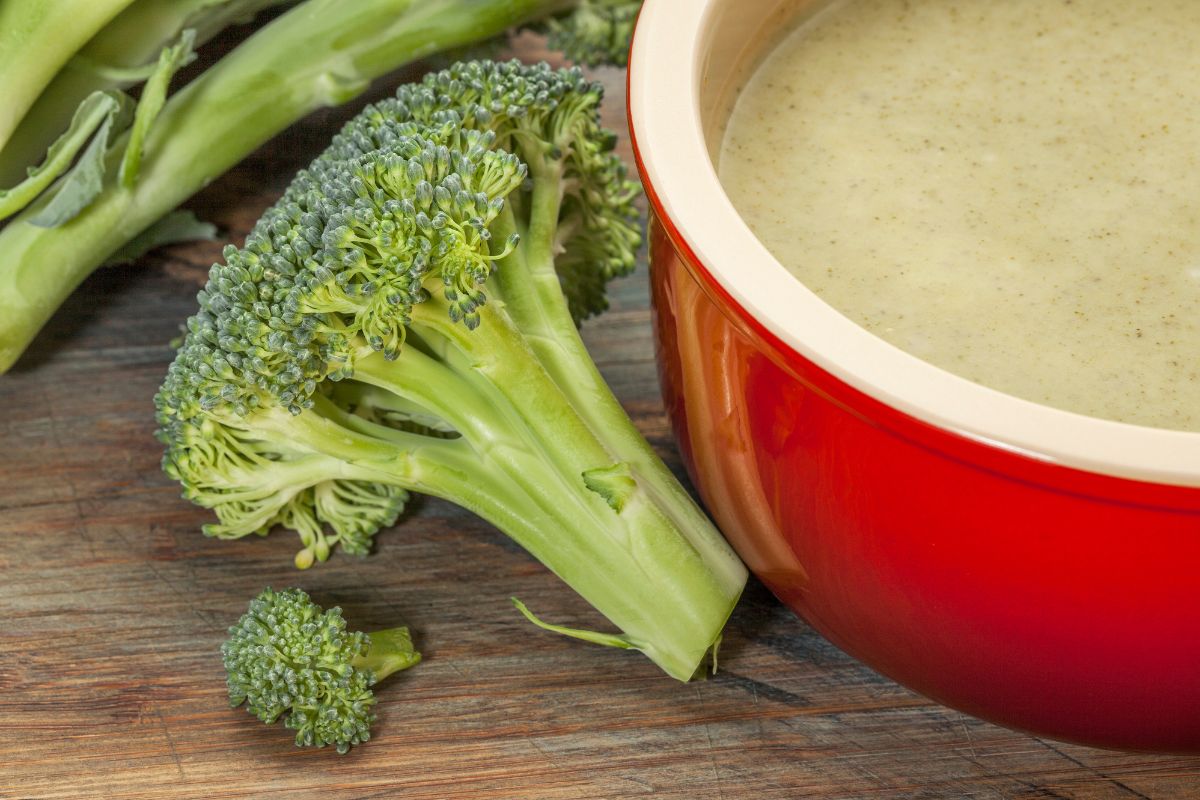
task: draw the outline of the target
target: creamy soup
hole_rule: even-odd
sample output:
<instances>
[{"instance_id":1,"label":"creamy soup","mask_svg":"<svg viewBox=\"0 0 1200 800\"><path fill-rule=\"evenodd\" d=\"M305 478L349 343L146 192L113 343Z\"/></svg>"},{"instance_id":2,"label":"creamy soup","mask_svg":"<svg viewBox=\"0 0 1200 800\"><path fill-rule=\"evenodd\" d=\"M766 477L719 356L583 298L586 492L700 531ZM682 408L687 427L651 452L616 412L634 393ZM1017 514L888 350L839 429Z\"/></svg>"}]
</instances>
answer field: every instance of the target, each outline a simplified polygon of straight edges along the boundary
<instances>
[{"instance_id":1,"label":"creamy soup","mask_svg":"<svg viewBox=\"0 0 1200 800\"><path fill-rule=\"evenodd\" d=\"M1089 415L1158 427L1200 431L1200 0L840 0L803 19L764 60L739 95L721 149L718 171L731 200L758 237L786 267L829 303L883 339L942 368L1013 395Z\"/></svg>"}]
</instances>

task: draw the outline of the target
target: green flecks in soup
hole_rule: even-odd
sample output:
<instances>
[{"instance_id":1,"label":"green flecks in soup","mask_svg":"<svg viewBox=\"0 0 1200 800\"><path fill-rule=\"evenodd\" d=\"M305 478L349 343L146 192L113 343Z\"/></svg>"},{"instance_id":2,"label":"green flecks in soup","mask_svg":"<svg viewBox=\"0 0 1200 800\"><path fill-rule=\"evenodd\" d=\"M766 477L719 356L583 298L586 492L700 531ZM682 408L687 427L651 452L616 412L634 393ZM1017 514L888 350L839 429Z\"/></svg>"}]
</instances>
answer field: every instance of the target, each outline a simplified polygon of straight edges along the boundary
<instances>
[{"instance_id":1,"label":"green flecks in soup","mask_svg":"<svg viewBox=\"0 0 1200 800\"><path fill-rule=\"evenodd\" d=\"M1010 394L1085 414L1155 427L1200 430L1200 2L1187 0L844 0L829 5L789 34L759 67L737 100L720 156L721 181L744 219L783 264L826 301L885 340L940 367Z\"/></svg>"}]
</instances>

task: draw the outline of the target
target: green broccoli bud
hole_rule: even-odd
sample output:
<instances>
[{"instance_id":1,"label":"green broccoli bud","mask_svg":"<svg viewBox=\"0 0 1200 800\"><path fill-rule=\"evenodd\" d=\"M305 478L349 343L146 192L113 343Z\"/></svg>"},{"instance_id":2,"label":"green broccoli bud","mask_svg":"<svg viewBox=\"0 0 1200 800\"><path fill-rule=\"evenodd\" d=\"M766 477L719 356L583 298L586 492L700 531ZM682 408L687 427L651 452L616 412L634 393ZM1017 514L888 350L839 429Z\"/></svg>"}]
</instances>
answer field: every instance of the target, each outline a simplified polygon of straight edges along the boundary
<instances>
[{"instance_id":1,"label":"green broccoli bud","mask_svg":"<svg viewBox=\"0 0 1200 800\"><path fill-rule=\"evenodd\" d=\"M296 745L320 747L333 744L340 754L370 739L370 727L375 720L373 685L395 672L409 668L420 661L407 628L397 628L370 634L348 631L339 607L323 610L300 588L276 592L268 588L250 603L249 609L229 631L229 638L221 647L232 708L246 703L247 711L269 725L283 717L285 726L296 731Z\"/></svg>"}]
</instances>

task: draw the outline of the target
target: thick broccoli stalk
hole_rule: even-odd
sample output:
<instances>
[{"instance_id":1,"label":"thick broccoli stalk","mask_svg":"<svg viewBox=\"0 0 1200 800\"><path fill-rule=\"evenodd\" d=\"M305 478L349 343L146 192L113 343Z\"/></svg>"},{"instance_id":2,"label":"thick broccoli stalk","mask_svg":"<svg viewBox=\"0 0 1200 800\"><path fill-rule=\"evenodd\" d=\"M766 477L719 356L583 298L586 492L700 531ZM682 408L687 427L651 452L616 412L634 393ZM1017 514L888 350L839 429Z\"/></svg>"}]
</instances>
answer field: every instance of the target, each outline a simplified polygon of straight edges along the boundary
<instances>
[{"instance_id":1,"label":"thick broccoli stalk","mask_svg":"<svg viewBox=\"0 0 1200 800\"><path fill-rule=\"evenodd\" d=\"M249 20L263 8L295 0L134 0L71 56L20 119L7 142L0 136L0 186L9 186L23 179L28 168L40 162L53 142L67 127L80 104L93 92L127 88L144 82L150 75L159 53L178 39L185 29L194 29L196 45L201 45L227 26ZM23 1L26 6L37 6L36 2Z\"/></svg>"},{"instance_id":2,"label":"thick broccoli stalk","mask_svg":"<svg viewBox=\"0 0 1200 800\"><path fill-rule=\"evenodd\" d=\"M584 10L578 0L322 0L306 0L269 23L168 100L146 138L143 165L135 184L125 187L115 176L129 137L118 137L111 145L103 188L74 218L50 229L30 224L54 196L54 186L0 231L0 374L9 369L65 298L93 271L166 216L175 207L290 124L319 107L344 103L358 95L373 79L421 57L491 39L508 29L556 16L566 20L558 35L560 45L570 44L573 30L595 32L592 24L576 26L570 19ZM617 62L625 58L627 42L609 55ZM641 0L623 0L636 7Z\"/></svg>"},{"instance_id":3,"label":"thick broccoli stalk","mask_svg":"<svg viewBox=\"0 0 1200 800\"><path fill-rule=\"evenodd\" d=\"M19 120L7 141L0 137L0 185L7 186L20 181L30 166L38 163L56 138L65 130L80 104L94 92L126 88L142 83L151 75L158 54L179 38L185 29L194 30L196 45L202 44L226 26L252 18L260 9L294 0L134 0L71 56Z\"/></svg>"},{"instance_id":4,"label":"thick broccoli stalk","mask_svg":"<svg viewBox=\"0 0 1200 800\"><path fill-rule=\"evenodd\" d=\"M87 41L135 0L6 0L0 4L0 147L4 146L28 110L59 71Z\"/></svg>"},{"instance_id":5,"label":"thick broccoli stalk","mask_svg":"<svg viewBox=\"0 0 1200 800\"><path fill-rule=\"evenodd\" d=\"M339 607L323 610L300 588L276 592L268 588L252 601L247 612L229 630L229 638L221 647L231 706L246 704L247 711L269 725L284 716L285 727L296 731L297 746L335 746L340 754L370 739L370 725L375 721L373 685L396 672L413 666L421 660L406 626L371 633L349 632Z\"/></svg>"},{"instance_id":6,"label":"thick broccoli stalk","mask_svg":"<svg viewBox=\"0 0 1200 800\"><path fill-rule=\"evenodd\" d=\"M691 678L715 644L746 580L745 568L636 430L587 357L574 322L603 309L606 282L632 268L639 239L632 186L597 119L602 90L574 70L481 62L457 65L364 110L263 217L241 250L227 247L224 264L216 265L157 401L167 472L184 484L185 496L218 513L209 535L233 538L285 525L301 535L300 567L325 559L335 547L364 554L375 531L394 522L409 490L446 498L493 522L559 575L621 630L613 635L556 629L610 645L641 650L675 678Z\"/></svg>"}]
</instances>

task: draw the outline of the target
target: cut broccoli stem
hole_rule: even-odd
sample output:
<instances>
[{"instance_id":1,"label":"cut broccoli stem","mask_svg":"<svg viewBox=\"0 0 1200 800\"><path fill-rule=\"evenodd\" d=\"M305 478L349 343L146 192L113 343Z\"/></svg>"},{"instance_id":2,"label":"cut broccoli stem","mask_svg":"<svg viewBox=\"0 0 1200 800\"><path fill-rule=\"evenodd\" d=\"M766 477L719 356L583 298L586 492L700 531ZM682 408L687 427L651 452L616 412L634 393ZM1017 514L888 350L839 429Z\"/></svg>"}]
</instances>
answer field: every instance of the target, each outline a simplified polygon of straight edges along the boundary
<instances>
[{"instance_id":1,"label":"cut broccoli stem","mask_svg":"<svg viewBox=\"0 0 1200 800\"><path fill-rule=\"evenodd\" d=\"M407 669L419 663L421 656L414 648L410 631L406 626L367 633L369 644L367 654L354 657L350 662L353 667L370 671L376 681L381 681L397 671Z\"/></svg>"},{"instance_id":2,"label":"cut broccoli stem","mask_svg":"<svg viewBox=\"0 0 1200 800\"><path fill-rule=\"evenodd\" d=\"M30 107L62 67L93 36L134 0L43 0L39 2L18 2L10 0L0 4L0 99L0 147L4 146Z\"/></svg>"},{"instance_id":3,"label":"cut broccoli stem","mask_svg":"<svg viewBox=\"0 0 1200 800\"><path fill-rule=\"evenodd\" d=\"M67 296L114 251L295 120L320 107L344 103L364 90L372 79L415 59L496 36L513 26L570 7L569 0L507 0L503 3L460 0L307 0L265 26L168 100L147 139L139 180L132 189L110 183L82 214L58 228L45 229L24 223L45 204L38 201L0 231L0 374L7 370ZM128 138L116 140L109 156L108 174L116 174Z\"/></svg>"}]
</instances>

